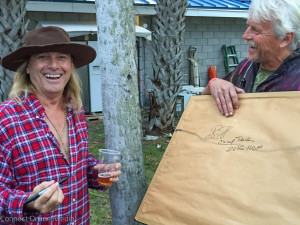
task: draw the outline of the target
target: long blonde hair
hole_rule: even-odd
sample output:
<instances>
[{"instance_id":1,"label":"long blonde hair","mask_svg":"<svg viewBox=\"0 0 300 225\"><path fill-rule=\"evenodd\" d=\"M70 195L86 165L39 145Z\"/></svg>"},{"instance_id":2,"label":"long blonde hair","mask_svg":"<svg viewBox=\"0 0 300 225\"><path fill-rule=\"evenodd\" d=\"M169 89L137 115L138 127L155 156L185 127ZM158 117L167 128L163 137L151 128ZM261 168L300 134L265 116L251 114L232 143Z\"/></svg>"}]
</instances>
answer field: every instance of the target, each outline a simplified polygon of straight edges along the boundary
<instances>
[{"instance_id":1,"label":"long blonde hair","mask_svg":"<svg viewBox=\"0 0 300 225\"><path fill-rule=\"evenodd\" d=\"M16 102L21 103L20 96L24 95L25 96L29 93L35 93L35 88L32 83L30 77L26 72L27 64L26 60L24 63L20 65L16 72L14 77L13 84L10 91L9 96L10 99L14 99ZM74 69L68 82L65 87L63 95L66 100L66 106L70 107L75 111L80 112L82 105L81 94L81 90L80 86L81 84L79 76L75 69Z\"/></svg>"}]
</instances>

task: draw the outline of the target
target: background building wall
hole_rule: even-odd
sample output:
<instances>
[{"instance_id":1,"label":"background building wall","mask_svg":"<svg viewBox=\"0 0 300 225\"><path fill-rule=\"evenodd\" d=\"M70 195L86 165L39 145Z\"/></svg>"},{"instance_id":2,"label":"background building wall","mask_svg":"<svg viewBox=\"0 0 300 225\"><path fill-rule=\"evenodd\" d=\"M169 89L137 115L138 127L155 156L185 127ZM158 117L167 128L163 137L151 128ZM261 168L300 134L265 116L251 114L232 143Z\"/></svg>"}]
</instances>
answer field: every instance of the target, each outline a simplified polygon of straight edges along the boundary
<instances>
[{"instance_id":1,"label":"background building wall","mask_svg":"<svg viewBox=\"0 0 300 225\"><path fill-rule=\"evenodd\" d=\"M208 68L211 64L217 67L218 77L224 77L225 75L224 58L221 49L223 45L235 45L239 61L247 57L247 46L242 36L246 28L246 19L236 18L223 18L201 17L186 17L186 28L184 36L183 55L183 64L182 64L184 76L184 81L186 85L190 84L189 76L190 70L189 50L191 46L195 46L197 49L198 63L200 79L200 86L206 86L208 82ZM151 89L151 83L149 82L147 77L153 77L152 64L152 41L146 41L145 46L145 57L144 80L146 87ZM140 20L142 26L145 22L148 26L150 20L144 18ZM151 27L147 29L151 29Z\"/></svg>"}]
</instances>

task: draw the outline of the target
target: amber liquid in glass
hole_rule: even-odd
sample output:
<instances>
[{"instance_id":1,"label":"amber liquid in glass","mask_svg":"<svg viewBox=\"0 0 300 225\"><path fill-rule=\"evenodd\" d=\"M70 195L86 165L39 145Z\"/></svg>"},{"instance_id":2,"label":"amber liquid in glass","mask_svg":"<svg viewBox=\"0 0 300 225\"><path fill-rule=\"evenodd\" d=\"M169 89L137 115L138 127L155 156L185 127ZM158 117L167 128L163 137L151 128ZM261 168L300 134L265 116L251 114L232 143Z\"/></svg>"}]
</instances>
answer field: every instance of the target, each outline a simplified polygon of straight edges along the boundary
<instances>
[{"instance_id":1,"label":"amber liquid in glass","mask_svg":"<svg viewBox=\"0 0 300 225\"><path fill-rule=\"evenodd\" d=\"M113 183L109 181L110 177L110 172L108 172L104 173L98 174L98 183L104 186L111 186L112 184Z\"/></svg>"}]
</instances>

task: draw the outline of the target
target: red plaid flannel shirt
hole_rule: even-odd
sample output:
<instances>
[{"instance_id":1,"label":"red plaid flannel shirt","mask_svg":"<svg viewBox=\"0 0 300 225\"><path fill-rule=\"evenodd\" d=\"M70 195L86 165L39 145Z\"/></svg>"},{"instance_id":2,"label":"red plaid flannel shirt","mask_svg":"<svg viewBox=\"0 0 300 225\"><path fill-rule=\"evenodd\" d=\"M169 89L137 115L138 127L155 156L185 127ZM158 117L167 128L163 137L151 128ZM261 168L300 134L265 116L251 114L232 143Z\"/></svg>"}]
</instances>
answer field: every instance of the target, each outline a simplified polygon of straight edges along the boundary
<instances>
[{"instance_id":1,"label":"red plaid flannel shirt","mask_svg":"<svg viewBox=\"0 0 300 225\"><path fill-rule=\"evenodd\" d=\"M38 100L32 93L25 97L21 97L22 105L17 104L14 100L8 100L0 105L0 218L0 224L68 224L89 224L89 204L88 187L105 190L105 188L99 185L97 181L97 172L92 168L98 162L88 151L88 139L86 118L83 110L78 114L74 114L70 107L67 112L67 117L69 128L69 144L71 159L70 164L64 156L55 137L51 131L45 120L45 110ZM65 197L62 204L55 210L50 213L42 214L35 212L23 211L23 204L34 188L36 186L44 181L59 180L69 176L69 179L60 186Z\"/></svg>"}]
</instances>

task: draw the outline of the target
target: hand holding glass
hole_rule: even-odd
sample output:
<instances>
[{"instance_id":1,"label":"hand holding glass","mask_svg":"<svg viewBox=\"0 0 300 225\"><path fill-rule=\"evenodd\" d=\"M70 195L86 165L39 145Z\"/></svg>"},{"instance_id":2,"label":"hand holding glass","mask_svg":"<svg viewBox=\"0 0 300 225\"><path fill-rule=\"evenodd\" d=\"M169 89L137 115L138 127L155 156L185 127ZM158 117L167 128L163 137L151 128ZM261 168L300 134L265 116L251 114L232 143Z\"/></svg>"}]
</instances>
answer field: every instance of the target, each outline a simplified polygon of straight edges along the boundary
<instances>
[{"instance_id":1,"label":"hand holding glass","mask_svg":"<svg viewBox=\"0 0 300 225\"><path fill-rule=\"evenodd\" d=\"M98 171L98 183L104 186L111 186L112 184L113 183L109 180L112 176L113 172L118 171L117 166L116 164L121 162L121 155L120 151L108 149L100 149L99 152L99 161L101 165L101 167Z\"/></svg>"}]
</instances>

